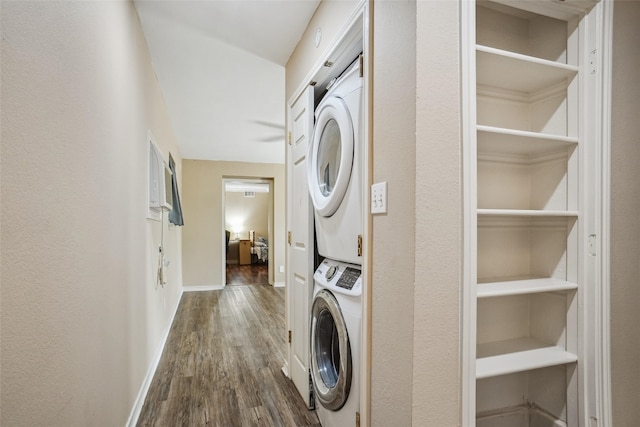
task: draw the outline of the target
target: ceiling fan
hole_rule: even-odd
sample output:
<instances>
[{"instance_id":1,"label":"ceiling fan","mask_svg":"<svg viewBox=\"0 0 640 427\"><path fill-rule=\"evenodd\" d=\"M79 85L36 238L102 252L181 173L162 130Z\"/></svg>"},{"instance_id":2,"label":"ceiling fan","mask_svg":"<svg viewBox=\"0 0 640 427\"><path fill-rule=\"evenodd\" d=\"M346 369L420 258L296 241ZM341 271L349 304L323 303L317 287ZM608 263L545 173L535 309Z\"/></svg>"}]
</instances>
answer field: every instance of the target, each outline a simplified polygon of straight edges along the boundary
<instances>
[{"instance_id":1,"label":"ceiling fan","mask_svg":"<svg viewBox=\"0 0 640 427\"><path fill-rule=\"evenodd\" d=\"M251 122L263 127L268 128L268 132L266 131L264 132L269 134L257 139L258 142L263 142L267 143L283 141L285 138L285 128L284 124L273 122L266 121L262 120L251 120Z\"/></svg>"}]
</instances>

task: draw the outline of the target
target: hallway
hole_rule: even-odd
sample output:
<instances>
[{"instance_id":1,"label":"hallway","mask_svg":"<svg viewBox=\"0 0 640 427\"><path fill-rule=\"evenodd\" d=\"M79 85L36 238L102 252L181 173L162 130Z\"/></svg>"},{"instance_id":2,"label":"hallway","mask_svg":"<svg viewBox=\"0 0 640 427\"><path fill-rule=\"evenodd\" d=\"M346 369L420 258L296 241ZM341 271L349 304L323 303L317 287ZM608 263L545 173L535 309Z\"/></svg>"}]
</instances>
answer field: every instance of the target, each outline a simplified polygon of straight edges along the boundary
<instances>
[{"instance_id":1,"label":"hallway","mask_svg":"<svg viewBox=\"0 0 640 427\"><path fill-rule=\"evenodd\" d=\"M292 383L283 374L281 369L286 353L284 309L284 288L276 288L266 285L240 286L228 286L222 291L187 292L183 295L161 359L148 393L137 426L320 426L315 413L308 411Z\"/></svg>"}]
</instances>

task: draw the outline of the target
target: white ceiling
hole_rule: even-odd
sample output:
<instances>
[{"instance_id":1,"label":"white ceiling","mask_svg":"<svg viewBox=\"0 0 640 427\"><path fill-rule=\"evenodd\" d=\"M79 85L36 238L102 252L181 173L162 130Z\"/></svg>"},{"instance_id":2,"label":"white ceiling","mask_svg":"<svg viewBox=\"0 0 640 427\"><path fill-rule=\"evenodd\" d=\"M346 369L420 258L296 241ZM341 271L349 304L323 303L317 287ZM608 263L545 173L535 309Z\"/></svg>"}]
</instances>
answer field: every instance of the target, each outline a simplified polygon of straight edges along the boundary
<instances>
[{"instance_id":1,"label":"white ceiling","mask_svg":"<svg viewBox=\"0 0 640 427\"><path fill-rule=\"evenodd\" d=\"M300 39L320 0L134 0L136 5L153 63L169 112L183 158L268 163L284 163L285 135L285 65Z\"/></svg>"}]
</instances>

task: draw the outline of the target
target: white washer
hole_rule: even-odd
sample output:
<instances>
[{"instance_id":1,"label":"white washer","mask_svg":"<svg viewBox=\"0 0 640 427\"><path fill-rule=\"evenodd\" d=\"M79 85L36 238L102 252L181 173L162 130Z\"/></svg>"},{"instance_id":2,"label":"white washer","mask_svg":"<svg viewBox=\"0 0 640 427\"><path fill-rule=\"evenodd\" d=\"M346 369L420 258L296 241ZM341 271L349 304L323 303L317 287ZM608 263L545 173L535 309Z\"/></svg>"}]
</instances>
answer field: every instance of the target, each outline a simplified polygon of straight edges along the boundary
<instances>
[{"instance_id":1,"label":"white washer","mask_svg":"<svg viewBox=\"0 0 640 427\"><path fill-rule=\"evenodd\" d=\"M363 264L359 249L363 229L362 184L362 162L363 140L362 129L363 79L360 75L360 61L356 60L332 85L316 109L316 120L312 142L309 146L307 169L310 194L315 210L315 222L318 253L324 257L356 264Z\"/></svg>"},{"instance_id":2,"label":"white washer","mask_svg":"<svg viewBox=\"0 0 640 427\"><path fill-rule=\"evenodd\" d=\"M360 408L360 380L361 304L362 279L361 266L325 259L314 273L315 284L311 318L311 374L318 417L323 427L339 427L356 425L356 414Z\"/></svg>"}]
</instances>

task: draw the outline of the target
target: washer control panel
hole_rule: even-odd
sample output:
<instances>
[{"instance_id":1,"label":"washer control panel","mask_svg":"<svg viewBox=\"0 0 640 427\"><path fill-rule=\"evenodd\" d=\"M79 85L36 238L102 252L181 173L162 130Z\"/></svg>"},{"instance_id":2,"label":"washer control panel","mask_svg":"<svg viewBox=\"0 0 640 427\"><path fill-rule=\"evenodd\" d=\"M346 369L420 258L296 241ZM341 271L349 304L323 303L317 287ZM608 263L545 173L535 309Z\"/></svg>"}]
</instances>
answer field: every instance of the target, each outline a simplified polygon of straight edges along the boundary
<instances>
[{"instance_id":1,"label":"washer control panel","mask_svg":"<svg viewBox=\"0 0 640 427\"><path fill-rule=\"evenodd\" d=\"M355 283L360 279L361 271L351 267L346 267L338 280L336 284L339 287L350 290L354 287Z\"/></svg>"},{"instance_id":2,"label":"washer control panel","mask_svg":"<svg viewBox=\"0 0 640 427\"><path fill-rule=\"evenodd\" d=\"M333 289L334 291L349 295L360 295L362 286L361 271L361 267L358 265L345 263L328 259L325 259L316 270L314 274L314 280L319 284L325 287Z\"/></svg>"},{"instance_id":3,"label":"washer control panel","mask_svg":"<svg viewBox=\"0 0 640 427\"><path fill-rule=\"evenodd\" d=\"M336 272L337 272L337 266L335 265L331 265L327 270L325 274L325 278L329 281L334 277Z\"/></svg>"}]
</instances>

